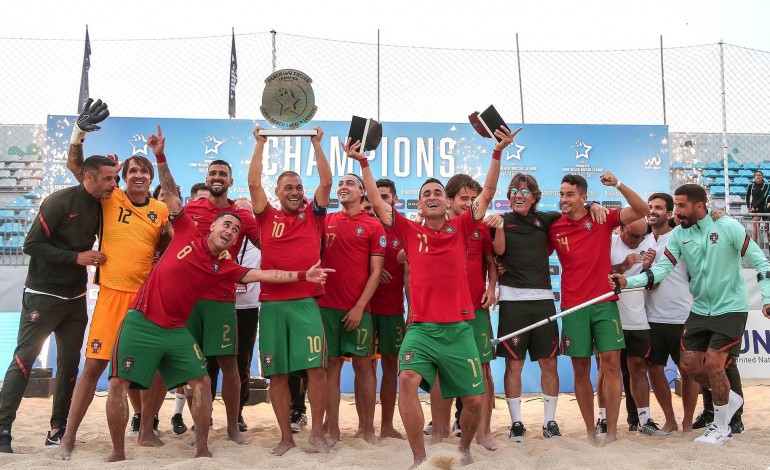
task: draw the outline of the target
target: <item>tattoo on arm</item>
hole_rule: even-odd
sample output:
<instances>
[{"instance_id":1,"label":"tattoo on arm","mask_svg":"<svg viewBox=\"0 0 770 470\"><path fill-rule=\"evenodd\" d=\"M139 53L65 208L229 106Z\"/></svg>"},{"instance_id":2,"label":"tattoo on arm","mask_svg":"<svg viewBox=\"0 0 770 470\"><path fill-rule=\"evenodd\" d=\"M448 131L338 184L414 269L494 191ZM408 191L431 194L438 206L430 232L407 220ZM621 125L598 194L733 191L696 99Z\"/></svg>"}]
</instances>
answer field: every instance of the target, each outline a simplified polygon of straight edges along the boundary
<instances>
[{"instance_id":1,"label":"tattoo on arm","mask_svg":"<svg viewBox=\"0 0 770 470\"><path fill-rule=\"evenodd\" d=\"M78 182L82 182L83 178L83 171L82 169L84 160L83 151L83 145L79 145L71 144L69 147L67 161L67 167L73 174Z\"/></svg>"},{"instance_id":2,"label":"tattoo on arm","mask_svg":"<svg viewBox=\"0 0 770 470\"><path fill-rule=\"evenodd\" d=\"M281 271L277 270L274 273L274 278L279 280L280 276Z\"/></svg>"},{"instance_id":3,"label":"tattoo on arm","mask_svg":"<svg viewBox=\"0 0 770 470\"><path fill-rule=\"evenodd\" d=\"M476 201L474 201L471 206L471 212L473 216L473 219L476 220L476 216L478 212L479 206L478 202Z\"/></svg>"},{"instance_id":4,"label":"tattoo on arm","mask_svg":"<svg viewBox=\"0 0 770 470\"><path fill-rule=\"evenodd\" d=\"M166 200L166 204L169 210L169 218L172 220L177 217L182 210L182 205L178 193L177 187L167 163L160 163L157 165L158 169L159 180L164 193L170 195Z\"/></svg>"}]
</instances>

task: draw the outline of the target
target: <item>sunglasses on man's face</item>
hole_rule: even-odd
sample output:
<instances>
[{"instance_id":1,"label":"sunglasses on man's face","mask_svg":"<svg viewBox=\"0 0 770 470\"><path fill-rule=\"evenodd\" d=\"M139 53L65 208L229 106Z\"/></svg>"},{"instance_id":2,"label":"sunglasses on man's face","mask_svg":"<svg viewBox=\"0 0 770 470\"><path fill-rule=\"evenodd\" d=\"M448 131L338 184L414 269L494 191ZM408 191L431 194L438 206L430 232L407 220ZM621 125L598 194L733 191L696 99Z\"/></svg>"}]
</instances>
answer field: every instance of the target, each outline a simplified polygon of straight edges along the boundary
<instances>
[{"instance_id":1,"label":"sunglasses on man's face","mask_svg":"<svg viewBox=\"0 0 770 470\"><path fill-rule=\"evenodd\" d=\"M513 196L518 195L516 194L521 193L521 195L525 197L531 194L531 191L527 189L521 189L521 190L514 188L513 187L510 191L510 195Z\"/></svg>"}]
</instances>

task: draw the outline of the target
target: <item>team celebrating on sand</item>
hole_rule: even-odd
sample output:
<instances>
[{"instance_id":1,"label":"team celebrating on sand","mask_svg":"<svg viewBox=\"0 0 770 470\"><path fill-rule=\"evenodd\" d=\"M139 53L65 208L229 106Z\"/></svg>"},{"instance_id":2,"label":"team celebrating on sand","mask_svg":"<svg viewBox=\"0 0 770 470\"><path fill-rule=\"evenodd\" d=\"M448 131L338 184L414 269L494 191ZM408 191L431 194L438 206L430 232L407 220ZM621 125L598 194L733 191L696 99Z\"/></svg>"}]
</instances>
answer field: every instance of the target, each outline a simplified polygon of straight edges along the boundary
<instances>
[{"instance_id":1,"label":"team celebrating on sand","mask_svg":"<svg viewBox=\"0 0 770 470\"><path fill-rule=\"evenodd\" d=\"M308 442L325 454L343 437L339 426L340 374L346 359L352 362L359 437L374 446L382 438L404 439L393 423L396 402L416 467L426 460L425 435L435 444L452 433L459 436L460 464L472 463L471 441L495 451L490 424L494 397L490 361L503 356L505 398L511 418L509 441L523 443L528 432L521 414L522 372L527 354L541 369L544 439L562 439L556 413L560 384L556 366L559 353L572 359L574 390L589 442L607 444L617 439L621 400L625 389L628 430L651 436L706 428L695 440L718 446L743 431L740 377L735 366L749 308L740 262L743 257L757 270L765 317L770 317L770 263L740 223L709 207L704 188L690 184L643 199L608 171L599 180L622 193L629 206L610 210L587 200L588 182L579 175L564 175L559 190L560 212L538 211L541 192L535 177L518 172L505 187L510 212L486 215L497 189L501 154L520 130L494 129L494 147L483 184L461 173L445 182L429 177L419 189L419 220L410 220L395 209L398 198L394 181L375 178L361 142L345 141L343 151L361 170L338 178L336 194L341 210L327 212L333 184L331 168L322 148L323 130L311 138L320 182L310 200L297 173L285 171L277 177L274 196L262 186L266 138L254 129L255 146L248 173L250 201L228 199L233 173L229 163L215 159L208 168L203 194L186 205L173 178L174 156L165 156L165 137L160 127L146 140L156 162L137 154L120 163L112 156L83 157L84 139L110 115L105 102L89 100L74 126L66 165L80 184L52 193L43 202L23 247L30 257L17 344L0 393L0 452L12 452L12 426L34 363L47 337L54 332L58 347L56 387L46 447L57 447L56 459L72 458L76 434L92 400L99 376L109 367L107 420L113 448L106 461L124 461L130 397L133 413L129 432L140 446L160 446L157 415L168 389L182 397L172 419L175 434L187 432L181 414L186 392L193 423L195 457L209 457L208 440L216 382L221 368L228 440L247 445L242 409L248 396L249 369L258 325L261 372L270 382L270 399L281 434L271 453L280 456L295 447L294 435L308 419L295 409L297 376L304 377L311 411ZM556 315L548 257L555 251L562 266L561 309L579 308L562 318L561 331L555 320L528 331L519 331ZM670 356L680 369L684 415L677 423L664 368ZM101 289L87 336L86 286L89 267ZM499 304L499 345L494 349L489 307ZM426 427L418 390L431 391L431 423ZM375 427L377 360L381 362L379 437ZM650 385L664 415L660 426L650 414ZM597 418L590 372L593 360L597 362ZM694 420L699 386L709 407ZM82 340L87 339L85 367L78 377ZM149 192L156 171L160 182L155 198ZM451 407L457 399L457 419L450 429Z\"/></svg>"}]
</instances>

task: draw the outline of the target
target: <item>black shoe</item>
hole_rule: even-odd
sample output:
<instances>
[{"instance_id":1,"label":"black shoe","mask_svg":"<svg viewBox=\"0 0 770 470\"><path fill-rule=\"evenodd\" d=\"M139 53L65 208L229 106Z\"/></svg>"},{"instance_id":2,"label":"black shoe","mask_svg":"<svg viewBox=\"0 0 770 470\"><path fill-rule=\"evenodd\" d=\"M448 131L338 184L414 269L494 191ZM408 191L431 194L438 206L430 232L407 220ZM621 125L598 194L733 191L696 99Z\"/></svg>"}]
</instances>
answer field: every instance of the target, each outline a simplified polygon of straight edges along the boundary
<instances>
[{"instance_id":1,"label":"black shoe","mask_svg":"<svg viewBox=\"0 0 770 470\"><path fill-rule=\"evenodd\" d=\"M744 425L740 417L736 417L734 416L731 420L729 424L732 434L740 434L744 433L745 430Z\"/></svg>"},{"instance_id":2,"label":"black shoe","mask_svg":"<svg viewBox=\"0 0 770 470\"><path fill-rule=\"evenodd\" d=\"M180 435L185 433L189 429L184 422L183 417L181 413L177 413L171 418L172 430L175 435Z\"/></svg>"},{"instance_id":3,"label":"black shoe","mask_svg":"<svg viewBox=\"0 0 770 470\"><path fill-rule=\"evenodd\" d=\"M638 431L639 433L644 434L651 436L661 437L667 435L667 433L659 429L658 425L650 417L646 423L639 426Z\"/></svg>"},{"instance_id":4,"label":"black shoe","mask_svg":"<svg viewBox=\"0 0 770 470\"><path fill-rule=\"evenodd\" d=\"M137 413L132 416L129 428L127 432L127 436L134 436L138 435L140 426L141 418L141 413Z\"/></svg>"},{"instance_id":5,"label":"black shoe","mask_svg":"<svg viewBox=\"0 0 770 470\"><path fill-rule=\"evenodd\" d=\"M698 415L696 419L693 423L693 429L699 429L708 427L714 420L714 416L713 412L704 411Z\"/></svg>"},{"instance_id":6,"label":"black shoe","mask_svg":"<svg viewBox=\"0 0 770 470\"><path fill-rule=\"evenodd\" d=\"M239 431L242 432L243 432L247 431L248 427L243 418L242 415L239 415L238 418L238 423Z\"/></svg>"},{"instance_id":7,"label":"black shoe","mask_svg":"<svg viewBox=\"0 0 770 470\"><path fill-rule=\"evenodd\" d=\"M596 435L599 436L605 436L607 433L607 423L606 419L597 419L597 422L595 427Z\"/></svg>"},{"instance_id":8,"label":"black shoe","mask_svg":"<svg viewBox=\"0 0 770 470\"><path fill-rule=\"evenodd\" d=\"M292 433L298 433L302 428L306 426L308 421L306 414L298 411L292 411L291 416L291 425Z\"/></svg>"},{"instance_id":9,"label":"black shoe","mask_svg":"<svg viewBox=\"0 0 770 470\"><path fill-rule=\"evenodd\" d=\"M548 422L546 426L543 426L542 430L544 438L548 439L551 438L562 438L558 424L553 420Z\"/></svg>"},{"instance_id":10,"label":"black shoe","mask_svg":"<svg viewBox=\"0 0 770 470\"><path fill-rule=\"evenodd\" d=\"M13 453L11 445L12 438L11 434L10 429L5 429L0 432L0 453Z\"/></svg>"},{"instance_id":11,"label":"black shoe","mask_svg":"<svg viewBox=\"0 0 770 470\"><path fill-rule=\"evenodd\" d=\"M638 432L639 428L639 423L637 422L635 423L629 423L629 429L628 427L629 432Z\"/></svg>"},{"instance_id":12,"label":"black shoe","mask_svg":"<svg viewBox=\"0 0 770 470\"><path fill-rule=\"evenodd\" d=\"M452 427L452 434L457 437L461 437L461 429L459 419L457 419L454 423Z\"/></svg>"},{"instance_id":13,"label":"black shoe","mask_svg":"<svg viewBox=\"0 0 770 470\"><path fill-rule=\"evenodd\" d=\"M433 427L432 422L431 420L425 427L423 431L424 434L427 435L432 435L432 431Z\"/></svg>"},{"instance_id":14,"label":"black shoe","mask_svg":"<svg viewBox=\"0 0 770 470\"><path fill-rule=\"evenodd\" d=\"M47 434L46 440L44 445L48 448L53 447L57 447L60 445L62 437L63 437L65 432L66 426L62 426L55 434L51 435L50 430Z\"/></svg>"},{"instance_id":15,"label":"black shoe","mask_svg":"<svg viewBox=\"0 0 770 470\"><path fill-rule=\"evenodd\" d=\"M518 421L515 421L510 428L509 436L509 440L512 442L523 443L526 430L522 422Z\"/></svg>"}]
</instances>

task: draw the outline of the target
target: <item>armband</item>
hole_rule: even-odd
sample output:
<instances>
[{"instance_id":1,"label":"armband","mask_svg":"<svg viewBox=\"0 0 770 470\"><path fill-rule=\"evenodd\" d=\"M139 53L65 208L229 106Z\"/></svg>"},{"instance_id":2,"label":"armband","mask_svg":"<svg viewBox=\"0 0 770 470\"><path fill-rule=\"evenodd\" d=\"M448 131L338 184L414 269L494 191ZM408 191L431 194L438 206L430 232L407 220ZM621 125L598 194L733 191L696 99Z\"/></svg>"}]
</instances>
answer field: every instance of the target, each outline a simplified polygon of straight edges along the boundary
<instances>
[{"instance_id":1,"label":"armband","mask_svg":"<svg viewBox=\"0 0 770 470\"><path fill-rule=\"evenodd\" d=\"M369 167L369 163L367 158L364 158L359 160L360 166L362 170L365 168Z\"/></svg>"},{"instance_id":2,"label":"armband","mask_svg":"<svg viewBox=\"0 0 770 470\"><path fill-rule=\"evenodd\" d=\"M495 160L501 160L502 153L501 150L494 149L492 153L492 158Z\"/></svg>"},{"instance_id":3,"label":"armband","mask_svg":"<svg viewBox=\"0 0 770 470\"><path fill-rule=\"evenodd\" d=\"M165 163L167 163L167 159L166 158L165 153L160 153L162 154L156 155L156 160L158 164Z\"/></svg>"},{"instance_id":4,"label":"armband","mask_svg":"<svg viewBox=\"0 0 770 470\"><path fill-rule=\"evenodd\" d=\"M654 285L654 275L651 269L647 268L649 269L644 270L643 272L647 275L648 281L645 287L645 290L649 290L653 289Z\"/></svg>"}]
</instances>

